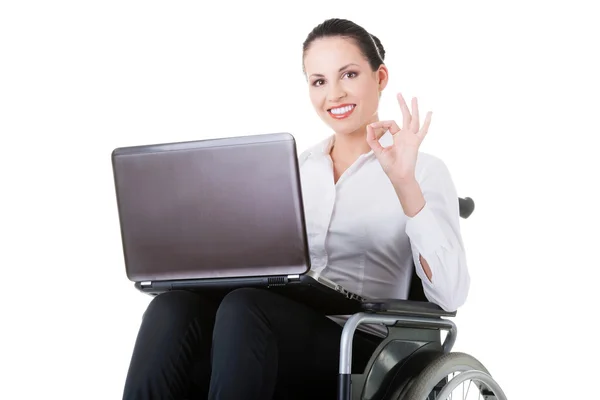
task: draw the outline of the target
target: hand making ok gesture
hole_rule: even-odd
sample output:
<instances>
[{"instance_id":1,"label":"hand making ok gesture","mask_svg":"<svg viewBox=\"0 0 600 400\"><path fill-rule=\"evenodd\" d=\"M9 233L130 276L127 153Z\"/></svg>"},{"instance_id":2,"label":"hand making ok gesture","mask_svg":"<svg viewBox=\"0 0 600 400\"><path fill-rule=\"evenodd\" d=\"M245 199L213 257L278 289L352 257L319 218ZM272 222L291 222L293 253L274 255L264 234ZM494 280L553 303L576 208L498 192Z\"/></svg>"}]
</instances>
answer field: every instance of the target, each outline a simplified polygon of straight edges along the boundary
<instances>
[{"instance_id":1,"label":"hand making ok gesture","mask_svg":"<svg viewBox=\"0 0 600 400\"><path fill-rule=\"evenodd\" d=\"M428 130L431 120L432 112L428 112L422 127L420 127L418 106L416 97L412 99L412 115L401 93L397 95L403 117L402 129L392 120L375 122L367 126L367 141L386 174L392 179L398 181L410 180L415 178L415 169L419 148ZM387 147L383 147L377 139L382 136L380 135L389 130L393 138L393 144Z\"/></svg>"}]
</instances>

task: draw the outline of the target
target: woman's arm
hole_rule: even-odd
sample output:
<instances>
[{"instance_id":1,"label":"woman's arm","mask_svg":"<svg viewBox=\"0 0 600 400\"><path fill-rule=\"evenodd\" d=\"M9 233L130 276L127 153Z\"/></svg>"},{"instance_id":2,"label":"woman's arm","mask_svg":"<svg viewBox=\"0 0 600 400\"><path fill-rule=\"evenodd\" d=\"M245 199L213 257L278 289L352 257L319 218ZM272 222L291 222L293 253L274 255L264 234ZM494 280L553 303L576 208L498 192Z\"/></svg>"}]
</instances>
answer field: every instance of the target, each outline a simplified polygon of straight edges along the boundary
<instances>
[{"instance_id":1,"label":"woman's arm","mask_svg":"<svg viewBox=\"0 0 600 400\"><path fill-rule=\"evenodd\" d=\"M460 228L458 196L446 165L439 159L431 157L417 177L404 180L390 178L404 211L408 218L406 232L410 239L417 275L422 279L425 296L431 301L447 311L455 311L466 302L470 284L470 278L466 263L466 258Z\"/></svg>"},{"instance_id":2,"label":"woman's arm","mask_svg":"<svg viewBox=\"0 0 600 400\"><path fill-rule=\"evenodd\" d=\"M408 217L406 232L410 239L413 256L417 274L423 282L424 293L429 300L447 311L456 311L466 300L470 283L459 225L459 200L448 170L442 161L432 156L419 153L419 147L427 134L433 113L427 112L422 128L419 119L418 103L416 98L412 98L412 115L402 95L398 93L398 100L403 116L402 130L394 120L377 122L367 125L367 141L381 165L393 184L404 211ZM393 138L393 144L384 148L379 141L380 133L389 131ZM421 168L417 168L417 158L422 158Z\"/></svg>"}]
</instances>

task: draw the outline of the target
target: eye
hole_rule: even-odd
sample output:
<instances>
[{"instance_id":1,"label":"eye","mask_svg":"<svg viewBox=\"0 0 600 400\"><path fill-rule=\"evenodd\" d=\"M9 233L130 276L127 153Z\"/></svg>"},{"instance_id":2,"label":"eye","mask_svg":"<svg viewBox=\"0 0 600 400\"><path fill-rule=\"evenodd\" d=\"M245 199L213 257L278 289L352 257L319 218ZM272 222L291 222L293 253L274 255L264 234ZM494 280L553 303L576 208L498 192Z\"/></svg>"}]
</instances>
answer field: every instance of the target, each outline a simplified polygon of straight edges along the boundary
<instances>
[{"instance_id":1,"label":"eye","mask_svg":"<svg viewBox=\"0 0 600 400\"><path fill-rule=\"evenodd\" d=\"M345 77L353 78L357 76L358 74L356 72L352 71L349 71L345 73L344 76Z\"/></svg>"},{"instance_id":2,"label":"eye","mask_svg":"<svg viewBox=\"0 0 600 400\"><path fill-rule=\"evenodd\" d=\"M317 87L318 86L322 85L324 83L323 80L324 79L318 79L314 81L313 81L312 85Z\"/></svg>"}]
</instances>

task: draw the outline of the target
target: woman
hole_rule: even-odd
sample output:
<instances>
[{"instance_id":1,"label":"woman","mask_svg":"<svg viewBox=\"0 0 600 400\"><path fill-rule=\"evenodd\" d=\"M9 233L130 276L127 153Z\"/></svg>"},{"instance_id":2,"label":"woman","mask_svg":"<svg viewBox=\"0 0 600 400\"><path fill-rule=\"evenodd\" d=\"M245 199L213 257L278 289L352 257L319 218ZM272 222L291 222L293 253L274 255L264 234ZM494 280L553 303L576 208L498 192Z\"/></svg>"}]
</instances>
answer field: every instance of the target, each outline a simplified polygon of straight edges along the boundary
<instances>
[{"instance_id":1,"label":"woman","mask_svg":"<svg viewBox=\"0 0 600 400\"><path fill-rule=\"evenodd\" d=\"M426 114L422 127L416 99L412 100L411 111L400 94L398 98L403 117L401 127L395 121L379 121L377 112L380 96L388 81L388 71L384 63L385 52L379 40L351 21L333 18L317 26L308 36L304 44L303 62L311 100L317 113L335 134L300 155L300 162L312 267L327 277L366 297L406 299L413 261L428 299L447 310L455 310L464 303L470 285L459 227L458 198L448 171L442 161L418 150L431 122L431 113ZM334 398L342 323L273 293L257 289L238 289L219 300L187 292L170 292L155 297L146 311L135 346L125 386L124 399L167 399L200 398L219 399ZM366 329L357 333L353 345L354 370L363 369L381 338L380 331Z\"/></svg>"}]
</instances>

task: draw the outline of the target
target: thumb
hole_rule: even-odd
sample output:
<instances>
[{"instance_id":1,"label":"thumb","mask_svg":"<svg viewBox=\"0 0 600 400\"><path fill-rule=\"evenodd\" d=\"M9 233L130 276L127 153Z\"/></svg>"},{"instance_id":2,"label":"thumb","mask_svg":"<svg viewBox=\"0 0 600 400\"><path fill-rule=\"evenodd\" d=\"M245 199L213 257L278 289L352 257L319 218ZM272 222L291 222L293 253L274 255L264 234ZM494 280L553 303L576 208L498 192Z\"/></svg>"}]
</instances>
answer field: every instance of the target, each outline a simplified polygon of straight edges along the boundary
<instances>
[{"instance_id":1,"label":"thumb","mask_svg":"<svg viewBox=\"0 0 600 400\"><path fill-rule=\"evenodd\" d=\"M378 138L382 132L378 132L385 129L381 128L374 128L372 124L368 124L367 127L367 137L366 135L367 142L377 157L382 153L384 149L382 145L379 143Z\"/></svg>"}]
</instances>

